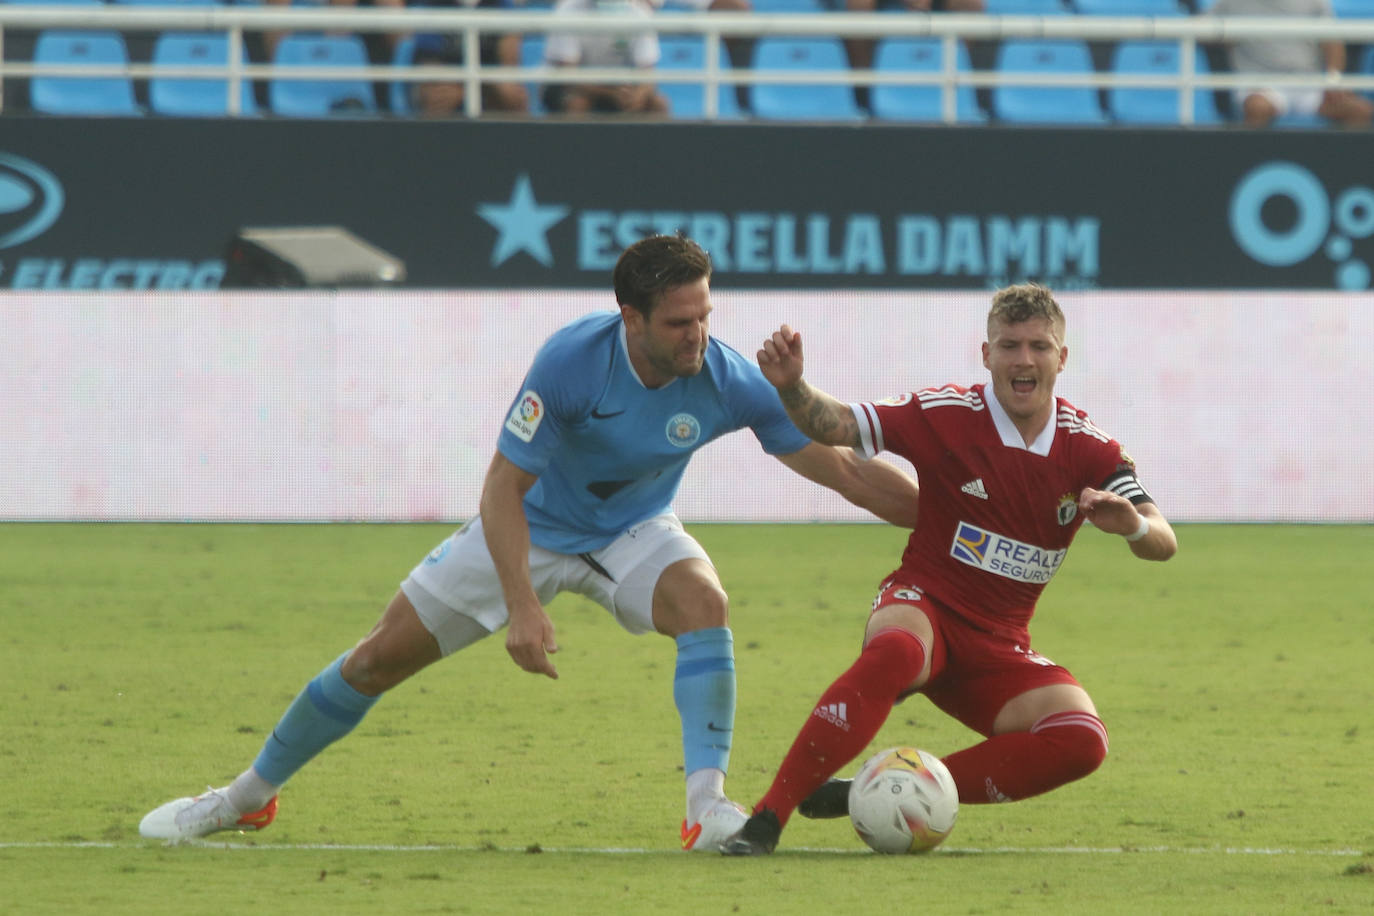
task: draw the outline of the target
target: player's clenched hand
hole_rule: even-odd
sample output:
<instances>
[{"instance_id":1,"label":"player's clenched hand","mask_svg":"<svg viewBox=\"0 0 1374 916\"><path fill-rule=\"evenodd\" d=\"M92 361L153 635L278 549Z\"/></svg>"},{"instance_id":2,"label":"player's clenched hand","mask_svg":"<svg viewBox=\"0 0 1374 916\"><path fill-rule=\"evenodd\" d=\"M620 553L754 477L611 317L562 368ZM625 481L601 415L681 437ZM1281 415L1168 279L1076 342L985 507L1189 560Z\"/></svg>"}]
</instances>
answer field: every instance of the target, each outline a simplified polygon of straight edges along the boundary
<instances>
[{"instance_id":1,"label":"player's clenched hand","mask_svg":"<svg viewBox=\"0 0 1374 916\"><path fill-rule=\"evenodd\" d=\"M1078 501L1078 508L1093 525L1105 533L1116 534L1124 536L1133 533L1140 524L1140 515L1130 501L1116 494L1088 487L1081 492Z\"/></svg>"},{"instance_id":2,"label":"player's clenched hand","mask_svg":"<svg viewBox=\"0 0 1374 916\"><path fill-rule=\"evenodd\" d=\"M757 360L761 370L766 379L778 389L792 388L800 382L803 372L803 356L801 335L784 324L765 341L757 354Z\"/></svg>"},{"instance_id":3,"label":"player's clenched hand","mask_svg":"<svg viewBox=\"0 0 1374 916\"><path fill-rule=\"evenodd\" d=\"M554 634L554 627L546 612L536 603L530 608L521 609L518 613L512 608L506 639L506 648L511 657L523 670L557 679L558 675L556 669L548 655L558 650Z\"/></svg>"}]
</instances>

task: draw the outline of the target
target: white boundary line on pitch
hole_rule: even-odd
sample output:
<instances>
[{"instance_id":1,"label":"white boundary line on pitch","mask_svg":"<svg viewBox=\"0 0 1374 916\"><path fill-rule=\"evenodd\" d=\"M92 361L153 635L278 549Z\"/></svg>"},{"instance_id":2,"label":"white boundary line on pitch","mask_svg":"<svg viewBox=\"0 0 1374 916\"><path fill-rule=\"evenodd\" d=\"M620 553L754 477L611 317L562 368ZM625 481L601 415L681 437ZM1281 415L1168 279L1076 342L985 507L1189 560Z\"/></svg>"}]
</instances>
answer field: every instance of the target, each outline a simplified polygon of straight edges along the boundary
<instances>
[{"instance_id":1,"label":"white boundary line on pitch","mask_svg":"<svg viewBox=\"0 0 1374 916\"><path fill-rule=\"evenodd\" d=\"M933 853L937 855L1066 855L1119 855L1149 853L1160 854L1278 856L1360 857L1374 854L1354 849L1311 849L1244 847L1173 847L1169 846L1083 847L1062 846L1058 847L942 847ZM642 855L676 852L672 849L596 847L550 847L537 844L521 847L442 845L350 844L250 844L195 840L180 845L220 850L355 852L497 852L617 855ZM158 845L152 842L125 843L72 841L68 842L0 842L0 849L119 849L164 848L172 844ZM784 847L787 852L872 855L867 849L802 847Z\"/></svg>"}]
</instances>

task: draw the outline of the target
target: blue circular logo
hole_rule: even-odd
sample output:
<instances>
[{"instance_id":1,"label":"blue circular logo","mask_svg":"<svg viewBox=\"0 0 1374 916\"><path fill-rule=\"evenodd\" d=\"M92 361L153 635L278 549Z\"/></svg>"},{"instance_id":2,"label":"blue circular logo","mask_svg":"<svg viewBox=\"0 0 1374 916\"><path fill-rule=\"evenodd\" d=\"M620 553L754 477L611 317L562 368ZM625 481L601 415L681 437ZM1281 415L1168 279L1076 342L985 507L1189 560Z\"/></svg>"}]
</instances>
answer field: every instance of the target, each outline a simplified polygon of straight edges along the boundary
<instances>
[{"instance_id":1,"label":"blue circular logo","mask_svg":"<svg viewBox=\"0 0 1374 916\"><path fill-rule=\"evenodd\" d=\"M1230 222L1234 238L1243 250L1256 261L1272 266L1290 266L1308 258L1320 247L1330 226L1330 201L1320 181L1307 169L1292 163L1275 161L1259 166L1246 175L1235 188L1230 202ZM1276 197L1288 198L1295 207L1297 215L1294 225L1286 231L1278 232L1266 226L1261 217L1261 210L1268 201Z\"/></svg>"},{"instance_id":2,"label":"blue circular logo","mask_svg":"<svg viewBox=\"0 0 1374 916\"><path fill-rule=\"evenodd\" d=\"M0 249L17 246L41 234L54 224L64 210L65 197L62 186L53 174L41 166L27 159L7 153L0 153Z\"/></svg>"},{"instance_id":3,"label":"blue circular logo","mask_svg":"<svg viewBox=\"0 0 1374 916\"><path fill-rule=\"evenodd\" d=\"M1341 193L1335 203L1335 223L1342 231L1355 238L1366 238L1374 233L1374 190L1363 186L1352 186Z\"/></svg>"},{"instance_id":4,"label":"blue circular logo","mask_svg":"<svg viewBox=\"0 0 1374 916\"><path fill-rule=\"evenodd\" d=\"M669 419L666 429L666 434L670 443L679 448L686 448L692 446L699 440L701 433L701 427L699 421L689 413L679 413Z\"/></svg>"}]
</instances>

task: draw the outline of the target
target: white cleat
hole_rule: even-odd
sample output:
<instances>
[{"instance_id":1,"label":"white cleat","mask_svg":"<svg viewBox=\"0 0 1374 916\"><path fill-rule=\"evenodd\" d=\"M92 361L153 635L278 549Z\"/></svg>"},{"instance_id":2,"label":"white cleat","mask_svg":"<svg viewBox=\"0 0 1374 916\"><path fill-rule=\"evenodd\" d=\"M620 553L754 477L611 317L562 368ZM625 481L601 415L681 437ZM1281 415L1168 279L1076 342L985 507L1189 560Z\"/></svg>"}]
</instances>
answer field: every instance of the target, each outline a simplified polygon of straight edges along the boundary
<instances>
[{"instance_id":1,"label":"white cleat","mask_svg":"<svg viewBox=\"0 0 1374 916\"><path fill-rule=\"evenodd\" d=\"M143 837L178 842L199 838L222 830L261 830L274 821L279 801L275 796L260 810L242 815L230 804L222 789L210 789L201 796L176 799L157 808L145 816L140 823L139 832Z\"/></svg>"},{"instance_id":2,"label":"white cleat","mask_svg":"<svg viewBox=\"0 0 1374 916\"><path fill-rule=\"evenodd\" d=\"M698 822L690 825L684 820L681 827L682 850L719 853L721 844L740 830L749 816L745 808L728 799L722 797L710 807Z\"/></svg>"}]
</instances>

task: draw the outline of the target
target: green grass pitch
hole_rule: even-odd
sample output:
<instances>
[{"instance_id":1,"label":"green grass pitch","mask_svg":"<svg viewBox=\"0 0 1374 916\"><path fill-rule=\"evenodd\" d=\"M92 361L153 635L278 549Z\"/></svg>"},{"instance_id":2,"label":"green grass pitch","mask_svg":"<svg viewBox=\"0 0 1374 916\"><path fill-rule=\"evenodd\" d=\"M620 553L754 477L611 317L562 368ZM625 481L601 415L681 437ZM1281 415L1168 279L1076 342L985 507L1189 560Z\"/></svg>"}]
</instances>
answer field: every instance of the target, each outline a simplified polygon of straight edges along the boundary
<instances>
[{"instance_id":1,"label":"green grass pitch","mask_svg":"<svg viewBox=\"0 0 1374 916\"><path fill-rule=\"evenodd\" d=\"M1036 649L1071 668L1092 694L1111 732L1112 753L1097 774L1051 794L1011 805L965 807L948 843L930 856L887 858L868 853L844 821L792 821L775 856L750 861L681 853L676 847L682 803L680 746L671 694L673 645L659 636L630 637L590 602L564 596L551 607L560 638L558 682L523 674L507 658L499 635L423 673L385 697L354 734L306 767L283 791L279 821L262 834L223 834L200 846L166 847L137 837L138 818L165 799L225 783L249 762L292 695L325 664L365 633L410 566L451 530L446 526L41 525L0 525L3 697L0 713L0 910L12 914L417 913L923 913L1367 913L1374 910L1374 562L1374 527L1180 526L1181 554L1165 565L1135 562L1119 539L1086 529L1044 597L1033 630ZM880 526L693 526L731 591L740 703L729 793L746 804L759 796L817 694L852 660L875 584L896 564L902 533ZM897 707L872 749L902 742L947 754L975 738L917 697Z\"/></svg>"}]
</instances>

